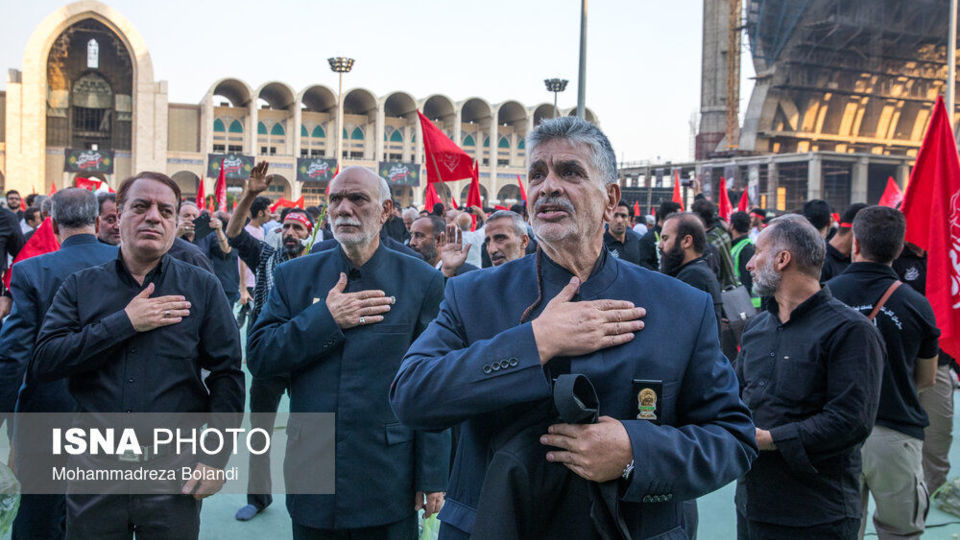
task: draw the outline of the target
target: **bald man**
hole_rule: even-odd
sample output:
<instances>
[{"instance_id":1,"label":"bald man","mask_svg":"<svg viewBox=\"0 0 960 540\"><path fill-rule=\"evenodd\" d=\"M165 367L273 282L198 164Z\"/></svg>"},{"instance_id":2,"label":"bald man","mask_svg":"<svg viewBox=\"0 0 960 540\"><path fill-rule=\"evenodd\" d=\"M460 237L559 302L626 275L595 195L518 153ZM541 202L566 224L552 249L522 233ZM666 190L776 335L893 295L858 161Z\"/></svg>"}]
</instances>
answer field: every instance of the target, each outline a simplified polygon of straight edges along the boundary
<instances>
[{"instance_id":1,"label":"bald man","mask_svg":"<svg viewBox=\"0 0 960 540\"><path fill-rule=\"evenodd\" d=\"M249 336L247 365L255 377L290 376L290 411L336 413L335 495L290 493L289 486L308 480L299 477L318 449L330 443L329 436L293 417L288 424L286 504L292 518L294 538L369 538L416 539L418 534L417 510L424 507L427 516L440 511L447 481L450 452L450 432L416 432L400 424L388 401L389 386L407 349L436 316L442 296L444 279L441 273L418 260L384 247L379 235L388 214L390 193L386 181L364 167L347 167L330 182L328 218L339 247L285 263L274 270L274 286Z\"/></svg>"}]
</instances>

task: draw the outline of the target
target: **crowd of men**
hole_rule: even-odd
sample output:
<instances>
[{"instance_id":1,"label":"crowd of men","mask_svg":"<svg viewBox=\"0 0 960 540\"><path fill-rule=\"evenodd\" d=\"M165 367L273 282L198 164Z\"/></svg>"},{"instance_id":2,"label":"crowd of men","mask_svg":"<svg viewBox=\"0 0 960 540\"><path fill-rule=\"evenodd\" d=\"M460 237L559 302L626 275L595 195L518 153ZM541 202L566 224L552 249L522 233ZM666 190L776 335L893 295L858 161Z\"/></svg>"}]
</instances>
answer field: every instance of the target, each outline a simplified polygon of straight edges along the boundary
<instances>
[{"instance_id":1,"label":"crowd of men","mask_svg":"<svg viewBox=\"0 0 960 540\"><path fill-rule=\"evenodd\" d=\"M923 533L930 494L947 480L956 364L938 349L939 331L924 292L925 253L904 241L905 219L897 209L855 203L835 218L827 202L814 199L792 214L758 209L720 217L715 204L699 192L687 212L677 202L663 201L652 216L635 216L631 203L621 199L613 148L598 127L573 117L543 122L527 136L529 200L510 209L400 208L383 178L363 167L347 167L331 180L326 207L271 209L269 163L255 165L232 212L210 213L183 199L178 184L162 173L141 172L121 182L115 195L71 188L21 203L20 193L9 191L0 214L0 271L23 249L27 236L49 217L59 250L15 262L0 305L0 412L256 412L259 426L271 431L282 395L289 394L291 413L335 412L335 494L287 494L293 538L417 538L419 517L439 513L441 538L696 538L698 525L696 499L735 480L738 539L863 538L870 494L877 503L873 521L880 538L914 538ZM201 500L222 488L222 480L204 480L185 484L180 495L57 494L23 494L13 538L195 538L199 534ZM272 503L269 453L251 457L247 502L235 518L250 521ZM284 478L295 483L300 459L322 444L322 435L290 419ZM16 474L39 474L29 455L10 421ZM240 338L244 334L250 383L247 407ZM202 471L224 468L226 458L186 464Z\"/></svg>"}]
</instances>

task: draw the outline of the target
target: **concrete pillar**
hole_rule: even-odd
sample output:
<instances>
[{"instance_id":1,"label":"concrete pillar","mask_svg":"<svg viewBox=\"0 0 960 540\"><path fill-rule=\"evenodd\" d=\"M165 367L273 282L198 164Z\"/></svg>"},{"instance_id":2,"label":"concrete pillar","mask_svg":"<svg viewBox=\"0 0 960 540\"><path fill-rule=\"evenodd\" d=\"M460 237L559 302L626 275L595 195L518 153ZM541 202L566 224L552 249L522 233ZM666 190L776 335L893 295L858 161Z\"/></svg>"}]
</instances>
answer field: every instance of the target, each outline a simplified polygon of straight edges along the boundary
<instances>
[{"instance_id":1,"label":"concrete pillar","mask_svg":"<svg viewBox=\"0 0 960 540\"><path fill-rule=\"evenodd\" d=\"M911 170L909 162L903 162L898 165L896 173L896 180L902 190L905 190L909 181L910 172Z\"/></svg>"},{"instance_id":2,"label":"concrete pillar","mask_svg":"<svg viewBox=\"0 0 960 540\"><path fill-rule=\"evenodd\" d=\"M462 144L462 126L460 121L460 117L459 112L455 117L454 121L453 132L453 140L456 145L459 146Z\"/></svg>"},{"instance_id":3,"label":"concrete pillar","mask_svg":"<svg viewBox=\"0 0 960 540\"><path fill-rule=\"evenodd\" d=\"M421 123L419 121L414 124L414 131L416 135L416 142L414 147L415 161L423 166L423 170L424 172L427 165L424 158L423 136ZM421 188L426 188L426 179L423 177ZM421 197L420 201L422 205L422 201L423 193L415 194L417 197Z\"/></svg>"},{"instance_id":4,"label":"concrete pillar","mask_svg":"<svg viewBox=\"0 0 960 540\"><path fill-rule=\"evenodd\" d=\"M867 157L860 157L853 166L852 175L850 199L851 203L866 202L867 198L868 184L868 173L869 161Z\"/></svg>"},{"instance_id":5,"label":"concrete pillar","mask_svg":"<svg viewBox=\"0 0 960 540\"><path fill-rule=\"evenodd\" d=\"M375 161L384 161L388 158L385 154L385 145L384 141L385 125L385 100L381 100L378 104L375 121L375 125L374 158Z\"/></svg>"},{"instance_id":6,"label":"concrete pillar","mask_svg":"<svg viewBox=\"0 0 960 540\"><path fill-rule=\"evenodd\" d=\"M776 208L777 196L777 192L779 185L777 164L772 158L768 161L767 176L767 203L766 208L771 209Z\"/></svg>"},{"instance_id":7,"label":"concrete pillar","mask_svg":"<svg viewBox=\"0 0 960 540\"><path fill-rule=\"evenodd\" d=\"M497 159L498 151L497 153L498 127L495 117L491 117L490 121L489 136L490 141L488 150L489 150L489 163L491 176L495 181L498 177L497 172L498 166Z\"/></svg>"},{"instance_id":8,"label":"concrete pillar","mask_svg":"<svg viewBox=\"0 0 960 540\"><path fill-rule=\"evenodd\" d=\"M288 137L289 154L293 155L294 159L299 157L302 144L302 136L301 132L302 126L302 110L298 102L293 104L294 110L292 119L293 127L293 137Z\"/></svg>"},{"instance_id":9,"label":"concrete pillar","mask_svg":"<svg viewBox=\"0 0 960 540\"><path fill-rule=\"evenodd\" d=\"M248 108L248 115L246 124L246 146L245 150L247 154L255 156L259 154L258 137L258 119L257 98L252 96Z\"/></svg>"},{"instance_id":10,"label":"concrete pillar","mask_svg":"<svg viewBox=\"0 0 960 540\"><path fill-rule=\"evenodd\" d=\"M822 199L824 181L822 171L822 157L818 154L812 154L808 163L807 199L807 200L818 199Z\"/></svg>"}]
</instances>

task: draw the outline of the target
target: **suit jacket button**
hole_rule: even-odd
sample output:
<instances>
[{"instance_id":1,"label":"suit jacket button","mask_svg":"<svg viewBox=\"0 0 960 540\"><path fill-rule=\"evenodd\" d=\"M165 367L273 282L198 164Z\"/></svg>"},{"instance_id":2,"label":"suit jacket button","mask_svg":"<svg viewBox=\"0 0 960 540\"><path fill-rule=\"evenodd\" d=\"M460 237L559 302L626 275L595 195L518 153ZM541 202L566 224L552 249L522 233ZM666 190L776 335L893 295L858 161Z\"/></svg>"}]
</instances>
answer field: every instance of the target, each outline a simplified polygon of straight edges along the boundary
<instances>
[{"instance_id":1,"label":"suit jacket button","mask_svg":"<svg viewBox=\"0 0 960 540\"><path fill-rule=\"evenodd\" d=\"M492 369L490 365L488 364L483 366L482 370L484 374L489 375L492 371Z\"/></svg>"},{"instance_id":2,"label":"suit jacket button","mask_svg":"<svg viewBox=\"0 0 960 540\"><path fill-rule=\"evenodd\" d=\"M509 366L514 367L516 367L518 364L518 360L515 358L510 358L508 364L509 362Z\"/></svg>"},{"instance_id":3,"label":"suit jacket button","mask_svg":"<svg viewBox=\"0 0 960 540\"><path fill-rule=\"evenodd\" d=\"M509 362L506 360L501 360L499 363L502 369L508 369L510 366Z\"/></svg>"},{"instance_id":4,"label":"suit jacket button","mask_svg":"<svg viewBox=\"0 0 960 540\"><path fill-rule=\"evenodd\" d=\"M499 362L493 362L491 365L492 370L495 371L499 371L501 368Z\"/></svg>"}]
</instances>

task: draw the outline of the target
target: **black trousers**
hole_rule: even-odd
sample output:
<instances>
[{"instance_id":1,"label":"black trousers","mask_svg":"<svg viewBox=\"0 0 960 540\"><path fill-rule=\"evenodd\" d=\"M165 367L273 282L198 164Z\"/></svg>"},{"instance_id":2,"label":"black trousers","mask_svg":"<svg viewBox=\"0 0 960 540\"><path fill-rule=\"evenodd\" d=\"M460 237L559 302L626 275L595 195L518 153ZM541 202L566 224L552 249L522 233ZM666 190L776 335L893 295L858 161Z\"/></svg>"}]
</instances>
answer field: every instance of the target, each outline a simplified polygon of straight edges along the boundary
<instances>
[{"instance_id":1,"label":"black trousers","mask_svg":"<svg viewBox=\"0 0 960 540\"><path fill-rule=\"evenodd\" d=\"M350 529L321 529L304 526L296 523L292 523L293 535L293 540L417 540L419 535L418 528L418 514L412 514L411 516L400 521L384 525L364 528Z\"/></svg>"},{"instance_id":2,"label":"black trousers","mask_svg":"<svg viewBox=\"0 0 960 540\"><path fill-rule=\"evenodd\" d=\"M280 400L284 392L288 390L289 382L288 377L266 378L253 377L250 389L250 413L256 413L251 418L252 428L260 428L265 430L269 433L273 433L276 414ZM270 471L270 450L260 455L250 454L249 463L250 471L247 492L247 503L253 505L262 510L272 503L272 485Z\"/></svg>"},{"instance_id":3,"label":"black trousers","mask_svg":"<svg viewBox=\"0 0 960 540\"><path fill-rule=\"evenodd\" d=\"M90 495L68 494L66 498L67 516L67 540L127 540L135 537L144 540L186 540L198 538L199 533L201 502L188 495Z\"/></svg>"},{"instance_id":4,"label":"black trousers","mask_svg":"<svg viewBox=\"0 0 960 540\"><path fill-rule=\"evenodd\" d=\"M860 524L860 518L848 518L825 524L810 526L799 526L795 527L778 525L749 520L738 511L737 516L737 540L857 540Z\"/></svg>"}]
</instances>

